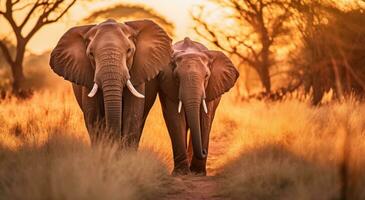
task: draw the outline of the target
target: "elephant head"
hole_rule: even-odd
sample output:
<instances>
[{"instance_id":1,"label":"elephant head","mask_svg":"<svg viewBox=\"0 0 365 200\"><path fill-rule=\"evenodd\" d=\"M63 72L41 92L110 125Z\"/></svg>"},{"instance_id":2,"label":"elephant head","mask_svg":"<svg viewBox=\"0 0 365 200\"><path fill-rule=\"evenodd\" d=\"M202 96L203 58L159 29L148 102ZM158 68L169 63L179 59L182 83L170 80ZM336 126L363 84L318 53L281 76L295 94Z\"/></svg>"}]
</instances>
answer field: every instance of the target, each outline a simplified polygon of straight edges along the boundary
<instances>
[{"instance_id":1,"label":"elephant head","mask_svg":"<svg viewBox=\"0 0 365 200\"><path fill-rule=\"evenodd\" d=\"M54 49L51 54L50 65L54 72L68 80L76 84L84 86L90 89L89 97L93 99L98 90L103 94L105 112L106 128L115 133L115 136L120 136L121 129L122 109L122 94L125 85L135 97L144 98L143 94L141 94L135 89L133 85L138 85L150 80L156 76L164 65L167 65L171 56L171 40L162 28L153 22L149 20L132 21L124 23L118 23L113 20L108 20L100 24L80 26L72 28L63 35Z\"/></svg>"},{"instance_id":2,"label":"elephant head","mask_svg":"<svg viewBox=\"0 0 365 200\"><path fill-rule=\"evenodd\" d=\"M239 75L230 59L221 52L208 50L205 46L197 42L191 41L188 37L183 40L173 45L174 54L169 68L164 70L162 81L162 91L171 101L179 102L176 111L180 113L183 106L191 134L194 154L199 159L205 159L208 150L202 148L200 116L208 113L206 102L211 101L219 97L233 87Z\"/></svg>"}]
</instances>

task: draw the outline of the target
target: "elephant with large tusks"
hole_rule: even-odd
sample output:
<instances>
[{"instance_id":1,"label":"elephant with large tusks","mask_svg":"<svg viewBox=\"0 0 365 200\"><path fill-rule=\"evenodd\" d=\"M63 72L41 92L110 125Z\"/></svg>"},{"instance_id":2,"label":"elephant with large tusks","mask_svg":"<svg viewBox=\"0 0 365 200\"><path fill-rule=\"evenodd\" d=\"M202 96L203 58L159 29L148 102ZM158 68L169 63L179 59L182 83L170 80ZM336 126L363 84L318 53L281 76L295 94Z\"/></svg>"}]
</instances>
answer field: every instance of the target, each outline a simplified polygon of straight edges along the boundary
<instances>
[{"instance_id":1,"label":"elephant with large tusks","mask_svg":"<svg viewBox=\"0 0 365 200\"><path fill-rule=\"evenodd\" d=\"M174 164L174 169L173 173L184 174L190 171L196 173L206 175L206 163L208 152L209 136L216 109L219 103L221 95L233 87L239 75L231 60L221 52L209 50L204 45L186 38L182 41L178 42L173 45L174 52L169 66L164 69L159 77L159 96L161 103L164 117L170 136L173 148ZM187 132L190 128L190 146L192 146L192 157L190 162L188 157Z\"/></svg>"},{"instance_id":2,"label":"elephant with large tusks","mask_svg":"<svg viewBox=\"0 0 365 200\"><path fill-rule=\"evenodd\" d=\"M123 136L130 145L137 147L147 115L157 96L158 83L156 77L164 66L168 65L172 53L171 40L165 31L153 21L147 20L142 20L119 23L113 20L108 20L97 25L86 25L72 28L63 35L51 54L50 65L54 72L72 82L73 88L77 101L83 112L85 123L92 141L95 131L96 127L102 127L108 131L113 139L120 140Z\"/></svg>"}]
</instances>

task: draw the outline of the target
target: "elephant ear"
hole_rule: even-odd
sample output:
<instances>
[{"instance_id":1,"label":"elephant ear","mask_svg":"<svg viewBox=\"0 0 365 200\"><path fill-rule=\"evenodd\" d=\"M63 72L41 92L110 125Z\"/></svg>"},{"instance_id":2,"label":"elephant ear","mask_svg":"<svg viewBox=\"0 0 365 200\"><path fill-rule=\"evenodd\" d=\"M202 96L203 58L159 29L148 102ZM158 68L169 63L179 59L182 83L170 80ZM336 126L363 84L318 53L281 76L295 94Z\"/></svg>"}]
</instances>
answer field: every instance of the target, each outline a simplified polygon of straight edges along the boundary
<instances>
[{"instance_id":1,"label":"elephant ear","mask_svg":"<svg viewBox=\"0 0 365 200\"><path fill-rule=\"evenodd\" d=\"M80 26L72 28L69 30L62 36L57 45L53 50L51 54L50 61L50 65L53 71L57 74L74 83L85 86L91 88L93 84L94 71L92 67L88 57L86 54L86 45L83 36L95 25L87 25L85 26Z\"/></svg>"},{"instance_id":2,"label":"elephant ear","mask_svg":"<svg viewBox=\"0 0 365 200\"><path fill-rule=\"evenodd\" d=\"M208 84L206 90L206 100L209 101L213 100L220 96L234 86L235 83L239 76L239 73L234 66L231 60L223 53L219 51L208 51L207 53L212 60L211 63L210 67L211 73Z\"/></svg>"},{"instance_id":3,"label":"elephant ear","mask_svg":"<svg viewBox=\"0 0 365 200\"><path fill-rule=\"evenodd\" d=\"M169 64L172 51L171 43L172 41L165 31L157 24L150 20L139 20L137 21L131 21L125 23L136 31L135 42L136 50L133 61L133 65L130 71L131 79L132 83L136 85L143 83L152 79L157 76L160 71Z\"/></svg>"}]
</instances>

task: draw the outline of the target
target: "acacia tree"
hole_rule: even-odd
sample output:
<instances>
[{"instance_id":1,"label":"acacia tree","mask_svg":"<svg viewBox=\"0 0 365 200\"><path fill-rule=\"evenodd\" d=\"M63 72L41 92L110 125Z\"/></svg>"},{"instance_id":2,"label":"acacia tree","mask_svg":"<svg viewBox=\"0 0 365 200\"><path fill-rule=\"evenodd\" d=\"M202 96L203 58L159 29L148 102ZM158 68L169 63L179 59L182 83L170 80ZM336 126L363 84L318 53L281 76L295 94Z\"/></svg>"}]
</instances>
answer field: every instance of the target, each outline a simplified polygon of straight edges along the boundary
<instances>
[{"instance_id":1,"label":"acacia tree","mask_svg":"<svg viewBox=\"0 0 365 200\"><path fill-rule=\"evenodd\" d=\"M364 67L365 61L364 55L365 47L365 16L363 7L354 5L343 10L335 2L329 1L326 2L317 0L313 1L296 0L292 0L292 7L296 10L297 16L293 19L297 22L302 44L298 56L293 57L296 68L300 72L302 81L304 85L305 92L312 94L312 104L319 104L326 92L333 91L333 97L341 99L346 96L351 95L362 98L365 98L365 71Z\"/></svg>"},{"instance_id":2,"label":"acacia tree","mask_svg":"<svg viewBox=\"0 0 365 200\"><path fill-rule=\"evenodd\" d=\"M158 13L154 10L143 5L135 5L120 3L112 6L113 7L102 8L93 12L81 21L83 23L92 23L99 22L106 19L110 18L114 19L118 21L123 21L137 19L139 18L144 19L150 19L161 25L170 36L174 36L174 31L175 27L173 23Z\"/></svg>"},{"instance_id":3,"label":"acacia tree","mask_svg":"<svg viewBox=\"0 0 365 200\"><path fill-rule=\"evenodd\" d=\"M15 55L13 55L9 47L4 40L0 40L0 48L2 51L5 59L11 68L13 79L13 92L16 94L22 91L24 84L23 62L27 45L29 41L43 26L56 22L63 17L68 10L73 6L76 0L42 0L30 1L10 0L6 0L5 4L5 8L0 9L0 17L2 17L8 22L15 37L16 43L16 48ZM16 20L14 15L18 12L25 12L26 14L22 20ZM30 30L25 34L25 27ZM33 26L30 29L29 26ZM16 22L20 21L20 23Z\"/></svg>"},{"instance_id":4,"label":"acacia tree","mask_svg":"<svg viewBox=\"0 0 365 200\"><path fill-rule=\"evenodd\" d=\"M264 88L267 94L271 92L270 68L275 64L275 56L273 55L272 48L275 44L276 40L282 36L285 36L288 32L285 22L290 18L291 12L286 0L209 0L210 3L220 8L213 10L206 6L201 6L192 11L192 16L195 23L194 29L197 34L208 41L215 46L229 54L238 58L239 62L238 67L245 64L254 69L257 73ZM220 18L212 19L214 15Z\"/></svg>"}]
</instances>

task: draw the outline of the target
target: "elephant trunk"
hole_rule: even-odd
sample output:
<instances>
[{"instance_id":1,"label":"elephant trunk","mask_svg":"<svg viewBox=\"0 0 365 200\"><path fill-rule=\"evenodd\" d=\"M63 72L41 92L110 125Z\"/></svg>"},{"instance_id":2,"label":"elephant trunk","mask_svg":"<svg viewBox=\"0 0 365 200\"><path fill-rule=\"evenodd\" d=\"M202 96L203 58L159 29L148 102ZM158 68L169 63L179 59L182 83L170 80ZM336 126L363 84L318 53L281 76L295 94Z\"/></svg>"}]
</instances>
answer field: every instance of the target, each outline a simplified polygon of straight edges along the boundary
<instances>
[{"instance_id":1,"label":"elephant trunk","mask_svg":"<svg viewBox=\"0 0 365 200\"><path fill-rule=\"evenodd\" d=\"M109 77L109 78L104 79L102 82L102 88L104 100L105 115L106 123L106 127L108 131L112 134L112 138L117 140L120 139L121 135L121 130L122 126L121 122L122 116L122 94L123 90L121 81Z\"/></svg>"},{"instance_id":2,"label":"elephant trunk","mask_svg":"<svg viewBox=\"0 0 365 200\"><path fill-rule=\"evenodd\" d=\"M96 61L96 66L95 83L100 86L103 93L105 115L106 125L106 129L111 135L111 137L117 141L121 139L121 134L122 126L121 122L122 116L122 96L123 88L126 82L129 78L129 73L126 66L122 55L118 52L113 49L106 49L98 55Z\"/></svg>"},{"instance_id":3,"label":"elephant trunk","mask_svg":"<svg viewBox=\"0 0 365 200\"><path fill-rule=\"evenodd\" d=\"M105 115L106 125L106 130L111 133L112 138L117 140L121 139L122 121L122 95L124 86L126 85L133 95L139 98L144 98L144 95L141 94L135 89L130 80L130 76L126 62L126 60L122 53L119 52L118 48L107 47L103 49L96 53L95 59L96 69L94 81L95 81L94 86L88 95L91 99L96 93L100 85L103 93Z\"/></svg>"},{"instance_id":4,"label":"elephant trunk","mask_svg":"<svg viewBox=\"0 0 365 200\"><path fill-rule=\"evenodd\" d=\"M180 94L181 98L184 108L187 120L188 125L190 129L190 132L192 140L192 144L194 155L197 159L202 160L206 158L207 154L207 150L202 148L201 122L200 124L200 107L202 100L202 96L197 88L180 88L180 92L183 91L187 91L190 93L195 93L192 91L197 91L196 94L189 94L188 96L185 94Z\"/></svg>"}]
</instances>

